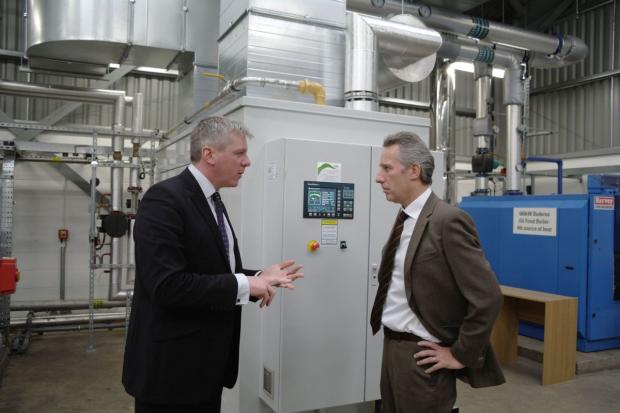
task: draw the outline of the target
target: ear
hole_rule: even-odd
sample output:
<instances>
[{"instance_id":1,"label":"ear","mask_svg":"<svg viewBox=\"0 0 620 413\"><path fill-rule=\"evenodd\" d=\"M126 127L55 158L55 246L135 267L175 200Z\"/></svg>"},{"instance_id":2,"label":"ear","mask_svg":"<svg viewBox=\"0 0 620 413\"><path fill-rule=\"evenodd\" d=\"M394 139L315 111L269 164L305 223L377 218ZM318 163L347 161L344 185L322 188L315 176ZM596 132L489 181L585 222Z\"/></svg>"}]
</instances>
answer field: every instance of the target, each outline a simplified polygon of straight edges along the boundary
<instances>
[{"instance_id":1,"label":"ear","mask_svg":"<svg viewBox=\"0 0 620 413\"><path fill-rule=\"evenodd\" d=\"M421 173L421 169L420 165L414 164L409 167L409 176L411 180L418 180L420 177Z\"/></svg>"},{"instance_id":2,"label":"ear","mask_svg":"<svg viewBox=\"0 0 620 413\"><path fill-rule=\"evenodd\" d=\"M214 165L216 156L216 154L213 148L209 146L204 146L201 151L201 157L206 163L210 165Z\"/></svg>"}]
</instances>

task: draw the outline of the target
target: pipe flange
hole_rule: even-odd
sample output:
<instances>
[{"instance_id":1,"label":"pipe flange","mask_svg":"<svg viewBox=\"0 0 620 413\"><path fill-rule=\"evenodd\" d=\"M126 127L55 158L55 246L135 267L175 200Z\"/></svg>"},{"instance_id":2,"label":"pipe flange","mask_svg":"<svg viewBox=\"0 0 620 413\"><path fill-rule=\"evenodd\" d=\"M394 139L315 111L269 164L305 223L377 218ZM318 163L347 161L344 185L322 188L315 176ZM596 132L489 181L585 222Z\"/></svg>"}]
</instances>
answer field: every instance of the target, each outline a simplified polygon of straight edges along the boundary
<instances>
[{"instance_id":1,"label":"pipe flange","mask_svg":"<svg viewBox=\"0 0 620 413\"><path fill-rule=\"evenodd\" d=\"M355 101L364 100L373 101L377 101L378 98L377 93L370 91L349 91L344 93L344 97L345 101Z\"/></svg>"}]
</instances>

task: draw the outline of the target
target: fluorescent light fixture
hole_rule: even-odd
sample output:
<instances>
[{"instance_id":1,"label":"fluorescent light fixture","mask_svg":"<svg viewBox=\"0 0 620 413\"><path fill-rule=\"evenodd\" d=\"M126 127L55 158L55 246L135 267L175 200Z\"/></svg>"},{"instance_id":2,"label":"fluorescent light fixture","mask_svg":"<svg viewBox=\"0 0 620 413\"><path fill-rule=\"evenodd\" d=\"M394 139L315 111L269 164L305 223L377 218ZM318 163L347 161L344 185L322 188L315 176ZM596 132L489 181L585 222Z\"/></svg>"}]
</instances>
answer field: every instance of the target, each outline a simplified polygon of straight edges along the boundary
<instances>
[{"instance_id":1,"label":"fluorescent light fixture","mask_svg":"<svg viewBox=\"0 0 620 413\"><path fill-rule=\"evenodd\" d=\"M474 67L473 63L469 62L466 62L458 61L451 64L451 66L456 70L472 73L474 72ZM493 67L492 76L498 78L503 78L504 76L504 69L494 68Z\"/></svg>"},{"instance_id":2,"label":"fluorescent light fixture","mask_svg":"<svg viewBox=\"0 0 620 413\"><path fill-rule=\"evenodd\" d=\"M139 66L132 70L138 73L158 75L163 76L169 76L174 77L179 76L179 70L168 70L163 68L149 67L143 66ZM120 68L120 64L114 63L109 63L108 66L109 69L116 69Z\"/></svg>"}]
</instances>

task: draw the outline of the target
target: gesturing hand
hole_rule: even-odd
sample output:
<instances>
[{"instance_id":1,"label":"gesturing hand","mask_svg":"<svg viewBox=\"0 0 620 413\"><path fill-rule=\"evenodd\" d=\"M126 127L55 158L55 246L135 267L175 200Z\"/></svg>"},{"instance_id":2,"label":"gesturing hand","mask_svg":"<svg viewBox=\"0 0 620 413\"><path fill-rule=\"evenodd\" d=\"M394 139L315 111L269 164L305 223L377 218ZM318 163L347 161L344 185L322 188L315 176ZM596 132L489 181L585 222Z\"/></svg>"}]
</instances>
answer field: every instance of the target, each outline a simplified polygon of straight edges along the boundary
<instances>
[{"instance_id":1,"label":"gesturing hand","mask_svg":"<svg viewBox=\"0 0 620 413\"><path fill-rule=\"evenodd\" d=\"M299 272L304 265L295 265L295 260L289 260L276 264L272 265L264 269L260 276L260 278L264 279L269 285L282 288L290 289L294 289L293 283L296 279L303 278L303 273Z\"/></svg>"},{"instance_id":2,"label":"gesturing hand","mask_svg":"<svg viewBox=\"0 0 620 413\"><path fill-rule=\"evenodd\" d=\"M466 367L461 363L455 359L448 347L443 347L436 343L425 341L421 341L417 343L420 347L425 347L429 349L422 350L414 354L414 358L418 360L416 365L421 365L434 364L424 372L429 374L442 368L452 369L456 370Z\"/></svg>"}]
</instances>

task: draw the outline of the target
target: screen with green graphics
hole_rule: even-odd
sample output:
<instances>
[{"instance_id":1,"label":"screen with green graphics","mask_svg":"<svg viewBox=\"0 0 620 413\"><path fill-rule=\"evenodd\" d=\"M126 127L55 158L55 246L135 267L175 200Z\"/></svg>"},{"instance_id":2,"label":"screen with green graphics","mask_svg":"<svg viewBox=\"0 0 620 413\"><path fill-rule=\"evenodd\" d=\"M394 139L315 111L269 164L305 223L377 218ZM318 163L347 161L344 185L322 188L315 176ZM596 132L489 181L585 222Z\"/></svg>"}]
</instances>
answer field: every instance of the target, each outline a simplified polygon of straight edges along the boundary
<instances>
[{"instance_id":1,"label":"screen with green graphics","mask_svg":"<svg viewBox=\"0 0 620 413\"><path fill-rule=\"evenodd\" d=\"M354 213L354 183L348 183L324 182L314 181L304 181L304 195L303 218L324 218L347 219L353 219Z\"/></svg>"}]
</instances>

